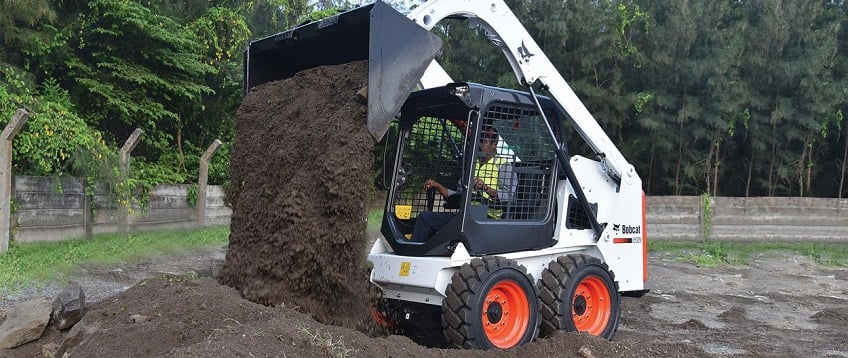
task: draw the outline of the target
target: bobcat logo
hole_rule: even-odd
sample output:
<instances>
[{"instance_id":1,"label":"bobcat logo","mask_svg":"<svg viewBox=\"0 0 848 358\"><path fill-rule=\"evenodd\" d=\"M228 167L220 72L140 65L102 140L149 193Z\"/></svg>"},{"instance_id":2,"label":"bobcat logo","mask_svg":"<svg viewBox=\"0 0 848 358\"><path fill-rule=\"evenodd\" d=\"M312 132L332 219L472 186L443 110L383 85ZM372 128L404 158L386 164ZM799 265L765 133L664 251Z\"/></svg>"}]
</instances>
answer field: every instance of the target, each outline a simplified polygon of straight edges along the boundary
<instances>
[{"instance_id":1,"label":"bobcat logo","mask_svg":"<svg viewBox=\"0 0 848 358\"><path fill-rule=\"evenodd\" d=\"M615 233L632 234L640 234L641 232L641 226L635 225L629 225L613 224L613 230Z\"/></svg>"},{"instance_id":2,"label":"bobcat logo","mask_svg":"<svg viewBox=\"0 0 848 358\"><path fill-rule=\"evenodd\" d=\"M530 57L535 56L535 54L530 53L526 46L525 45L523 40L521 45L517 50L518 55L520 56L522 61L525 62L529 61Z\"/></svg>"}]
</instances>

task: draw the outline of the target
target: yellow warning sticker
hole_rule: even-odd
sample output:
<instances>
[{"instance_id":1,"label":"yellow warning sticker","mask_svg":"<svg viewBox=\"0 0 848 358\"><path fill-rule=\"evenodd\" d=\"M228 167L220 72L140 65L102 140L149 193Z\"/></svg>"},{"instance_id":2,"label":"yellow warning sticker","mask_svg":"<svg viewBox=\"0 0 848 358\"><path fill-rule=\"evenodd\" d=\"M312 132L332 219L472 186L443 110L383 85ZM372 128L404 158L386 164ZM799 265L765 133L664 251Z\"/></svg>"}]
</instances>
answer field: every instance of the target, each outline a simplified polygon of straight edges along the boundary
<instances>
[{"instance_id":1,"label":"yellow warning sticker","mask_svg":"<svg viewBox=\"0 0 848 358\"><path fill-rule=\"evenodd\" d=\"M409 276L411 267L411 262L401 262L401 265L399 275L403 277Z\"/></svg>"},{"instance_id":2,"label":"yellow warning sticker","mask_svg":"<svg viewBox=\"0 0 848 358\"><path fill-rule=\"evenodd\" d=\"M412 206L410 205L396 205L395 208L395 214L398 219L410 219L411 217Z\"/></svg>"}]
</instances>

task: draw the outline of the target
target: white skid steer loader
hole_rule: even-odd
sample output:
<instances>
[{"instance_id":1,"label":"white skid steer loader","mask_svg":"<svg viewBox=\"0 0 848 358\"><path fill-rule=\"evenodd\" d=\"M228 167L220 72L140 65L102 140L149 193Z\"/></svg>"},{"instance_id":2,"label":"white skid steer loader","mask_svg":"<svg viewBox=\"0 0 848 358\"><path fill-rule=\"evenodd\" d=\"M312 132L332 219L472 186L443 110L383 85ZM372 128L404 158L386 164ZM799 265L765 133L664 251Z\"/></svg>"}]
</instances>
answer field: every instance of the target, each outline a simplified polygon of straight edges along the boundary
<instances>
[{"instance_id":1,"label":"white skid steer loader","mask_svg":"<svg viewBox=\"0 0 848 358\"><path fill-rule=\"evenodd\" d=\"M369 64L368 95L368 128L377 140L383 137L394 119L398 122L392 184L388 192L381 230L384 237L375 241L368 257L373 266L370 280L382 290L383 299L376 309L376 319L424 343L475 349L510 348L558 330L583 331L611 340L619 324L621 295L640 296L647 292L647 249L644 194L639 176L502 0L430 0L405 16L380 1L252 42L245 52L245 90L268 81L286 78L303 69L367 59ZM464 82L456 84L434 60L442 42L428 31L444 18L461 18L482 29L488 39L502 50L527 93ZM570 153L566 140L570 129L582 138L594 158ZM428 231L420 228L434 217L441 218ZM545 96L535 94L534 86L544 91Z\"/></svg>"}]
</instances>

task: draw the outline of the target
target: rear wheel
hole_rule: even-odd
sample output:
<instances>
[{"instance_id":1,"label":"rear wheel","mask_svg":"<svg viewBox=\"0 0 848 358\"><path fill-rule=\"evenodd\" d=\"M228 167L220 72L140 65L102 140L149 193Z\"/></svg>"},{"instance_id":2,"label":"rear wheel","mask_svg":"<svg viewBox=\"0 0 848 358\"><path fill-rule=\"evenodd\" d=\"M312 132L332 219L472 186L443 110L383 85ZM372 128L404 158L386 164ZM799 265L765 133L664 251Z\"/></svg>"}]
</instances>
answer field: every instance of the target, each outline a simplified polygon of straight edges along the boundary
<instances>
[{"instance_id":1,"label":"rear wheel","mask_svg":"<svg viewBox=\"0 0 848 358\"><path fill-rule=\"evenodd\" d=\"M539 305L532 279L526 273L526 269L514 261L495 256L474 259L461 267L459 271L453 275L451 284L447 287L445 300L442 305L442 323L446 339L455 347L470 349L509 348L532 341L538 335L539 313Z\"/></svg>"},{"instance_id":2,"label":"rear wheel","mask_svg":"<svg viewBox=\"0 0 848 358\"><path fill-rule=\"evenodd\" d=\"M541 304L541 330L543 335L549 335L558 330L586 332L610 340L618 328L620 313L620 298L614 278L607 265L593 256L581 255L562 256L551 262L543 272L538 287Z\"/></svg>"}]
</instances>

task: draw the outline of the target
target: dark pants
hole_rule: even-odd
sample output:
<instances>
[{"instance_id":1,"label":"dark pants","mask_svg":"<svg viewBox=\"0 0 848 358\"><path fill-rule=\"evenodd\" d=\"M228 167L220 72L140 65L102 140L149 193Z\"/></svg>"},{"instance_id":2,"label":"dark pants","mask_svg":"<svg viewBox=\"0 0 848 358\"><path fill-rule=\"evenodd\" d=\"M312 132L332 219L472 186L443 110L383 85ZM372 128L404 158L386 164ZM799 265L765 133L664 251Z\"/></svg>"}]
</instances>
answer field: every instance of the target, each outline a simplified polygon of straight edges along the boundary
<instances>
[{"instance_id":1,"label":"dark pants","mask_svg":"<svg viewBox=\"0 0 848 358\"><path fill-rule=\"evenodd\" d=\"M433 212L425 211L427 212L422 212L417 216L414 227L411 240L415 242L426 242L437 232L443 228L457 213L441 212Z\"/></svg>"}]
</instances>

